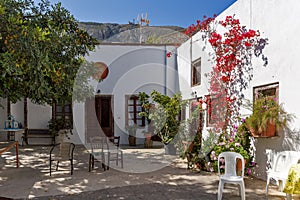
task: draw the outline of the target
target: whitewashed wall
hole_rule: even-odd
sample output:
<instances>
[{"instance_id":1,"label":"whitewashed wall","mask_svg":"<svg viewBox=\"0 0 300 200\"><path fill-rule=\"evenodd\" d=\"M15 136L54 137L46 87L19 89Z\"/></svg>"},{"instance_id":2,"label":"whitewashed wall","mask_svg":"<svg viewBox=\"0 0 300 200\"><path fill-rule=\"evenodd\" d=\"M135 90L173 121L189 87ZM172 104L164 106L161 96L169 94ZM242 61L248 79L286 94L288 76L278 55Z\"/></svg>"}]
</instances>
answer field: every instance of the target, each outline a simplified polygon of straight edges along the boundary
<instances>
[{"instance_id":1,"label":"whitewashed wall","mask_svg":"<svg viewBox=\"0 0 300 200\"><path fill-rule=\"evenodd\" d=\"M39 129L48 129L48 123L51 118L52 114L52 110L51 106L47 105L38 105L33 103L28 100L28 128ZM11 104L11 113L17 121L21 123L24 127L24 105L23 101L20 101L14 104ZM4 107L5 108L0 108L0 129L3 129L5 120L7 120L7 103L6 99L1 99L0 102ZM0 139L1 140L6 140L6 132L1 132Z\"/></svg>"},{"instance_id":2,"label":"whitewashed wall","mask_svg":"<svg viewBox=\"0 0 300 200\"><path fill-rule=\"evenodd\" d=\"M112 44L110 45L99 45L94 52L90 52L90 54L87 58L87 60L95 62L103 62L107 64L109 68L109 73L107 78L98 84L92 83L95 87L95 91L99 90L101 91L100 95L103 94L113 95L114 107L113 106L114 114L114 135L121 135L121 144L128 144L128 136L125 130L125 95L132 94L137 94L143 91L149 94L154 90L156 90L164 94L171 95L179 91L176 52L176 48L173 46L167 46L161 45L157 46L143 45L124 45ZM74 106L75 122L77 131L82 142L85 143L85 121L84 104L75 104ZM137 142L142 144L144 140L144 135L142 134L142 130L138 130L137 135L138 139ZM175 55L170 58L166 58L166 52L171 52Z\"/></svg>"},{"instance_id":3,"label":"whitewashed wall","mask_svg":"<svg viewBox=\"0 0 300 200\"><path fill-rule=\"evenodd\" d=\"M48 123L52 116L52 107L48 105L39 105L32 103L29 99L27 103L28 107L28 128L37 129L48 129ZM11 104L11 113L15 118L16 120L20 122L24 125L24 105L23 101L20 101L15 104Z\"/></svg>"},{"instance_id":4,"label":"whitewashed wall","mask_svg":"<svg viewBox=\"0 0 300 200\"><path fill-rule=\"evenodd\" d=\"M240 20L241 24L248 28L260 31L262 37L268 38L269 44L265 49L265 54L268 58L269 62L268 66L264 67L261 59L253 59L254 73L254 78L246 92L245 91L246 98L251 100L253 96L253 87L276 82L279 82L279 102L284 104L285 109L289 112L295 114L296 118L290 129L279 133L279 137L273 138L263 138L255 139L256 155L256 160L258 163L258 167L256 170L256 175L262 178L266 178L266 168L267 158L266 151L274 151L276 152L289 149L296 150L300 150L300 139L299 134L300 125L299 121L300 113L299 101L300 95L298 88L300 84L299 79L300 75L300 71L298 58L300 50L300 42L298 38L298 33L300 29L300 11L300 1L296 0L288 0L284 1L274 0L239 0L218 16L219 20L225 19L226 16L233 15ZM189 80L190 74L190 63L186 62L185 59L189 60L189 41L178 48L178 64L180 75ZM202 74L211 69L210 62L206 59L208 55L206 51L201 51L198 56L202 57ZM189 88L196 91L202 95L207 94L207 85L202 84L198 88ZM188 88L182 88L185 98L190 99ZM200 38L197 33L193 39ZM249 114L245 110L243 114ZM192 54L197 54L194 50ZM197 57L193 56L193 60Z\"/></svg>"}]
</instances>

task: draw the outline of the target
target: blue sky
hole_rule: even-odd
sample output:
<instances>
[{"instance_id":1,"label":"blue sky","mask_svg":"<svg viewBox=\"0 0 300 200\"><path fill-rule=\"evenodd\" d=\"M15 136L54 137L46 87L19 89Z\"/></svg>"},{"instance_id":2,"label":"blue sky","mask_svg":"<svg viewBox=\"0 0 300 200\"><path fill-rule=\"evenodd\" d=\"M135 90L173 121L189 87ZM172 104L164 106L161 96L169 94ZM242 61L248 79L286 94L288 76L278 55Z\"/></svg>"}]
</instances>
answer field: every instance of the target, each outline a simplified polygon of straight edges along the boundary
<instances>
[{"instance_id":1,"label":"blue sky","mask_svg":"<svg viewBox=\"0 0 300 200\"><path fill-rule=\"evenodd\" d=\"M204 15L209 16L213 16L213 14L218 14L235 2L237 0L50 0L51 3L61 2L63 7L64 7L71 12L77 20L86 22L115 23L125 24L136 19L138 15L148 13L148 18L150 21L150 25L154 26L165 25L174 25L184 27L186 27L193 23L195 23L197 19L202 19Z\"/></svg>"}]
</instances>

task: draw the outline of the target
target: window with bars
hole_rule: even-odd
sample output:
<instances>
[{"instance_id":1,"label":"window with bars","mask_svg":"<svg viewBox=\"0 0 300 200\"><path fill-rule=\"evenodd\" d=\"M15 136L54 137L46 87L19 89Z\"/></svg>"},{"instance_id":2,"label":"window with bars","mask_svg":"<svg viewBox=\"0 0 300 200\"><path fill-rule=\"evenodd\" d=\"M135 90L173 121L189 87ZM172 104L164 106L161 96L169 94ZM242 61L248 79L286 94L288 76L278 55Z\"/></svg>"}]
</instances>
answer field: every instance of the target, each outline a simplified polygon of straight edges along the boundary
<instances>
[{"instance_id":1,"label":"window with bars","mask_svg":"<svg viewBox=\"0 0 300 200\"><path fill-rule=\"evenodd\" d=\"M72 104L70 103L66 103L63 105L60 103L54 103L52 107L52 118L55 119L63 119L65 124L64 126L66 126L63 128L69 129L73 128L73 124L72 109Z\"/></svg>"},{"instance_id":2,"label":"window with bars","mask_svg":"<svg viewBox=\"0 0 300 200\"><path fill-rule=\"evenodd\" d=\"M131 125L135 124L138 126L145 126L145 117L139 116L139 112L143 112L142 104L139 100L137 95L126 95L125 98L126 103L125 108L125 125Z\"/></svg>"},{"instance_id":3,"label":"window with bars","mask_svg":"<svg viewBox=\"0 0 300 200\"><path fill-rule=\"evenodd\" d=\"M198 59L192 62L192 66L191 67L192 71L191 74L192 86L200 85L201 83L201 58Z\"/></svg>"}]
</instances>

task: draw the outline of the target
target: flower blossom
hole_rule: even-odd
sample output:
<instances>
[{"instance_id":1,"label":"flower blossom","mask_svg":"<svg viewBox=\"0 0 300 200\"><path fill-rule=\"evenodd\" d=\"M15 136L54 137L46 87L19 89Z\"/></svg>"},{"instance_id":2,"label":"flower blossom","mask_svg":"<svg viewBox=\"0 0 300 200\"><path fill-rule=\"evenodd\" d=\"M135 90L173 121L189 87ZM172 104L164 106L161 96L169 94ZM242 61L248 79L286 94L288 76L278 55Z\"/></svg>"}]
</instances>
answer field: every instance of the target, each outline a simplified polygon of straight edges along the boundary
<instances>
[{"instance_id":1,"label":"flower blossom","mask_svg":"<svg viewBox=\"0 0 300 200\"><path fill-rule=\"evenodd\" d=\"M247 170L247 174L250 175L251 173L251 169L249 167Z\"/></svg>"},{"instance_id":2,"label":"flower blossom","mask_svg":"<svg viewBox=\"0 0 300 200\"><path fill-rule=\"evenodd\" d=\"M218 143L218 146L222 146L226 144L225 142L222 142Z\"/></svg>"},{"instance_id":3,"label":"flower blossom","mask_svg":"<svg viewBox=\"0 0 300 200\"><path fill-rule=\"evenodd\" d=\"M224 158L220 158L220 162L223 164L225 161L225 159Z\"/></svg>"}]
</instances>

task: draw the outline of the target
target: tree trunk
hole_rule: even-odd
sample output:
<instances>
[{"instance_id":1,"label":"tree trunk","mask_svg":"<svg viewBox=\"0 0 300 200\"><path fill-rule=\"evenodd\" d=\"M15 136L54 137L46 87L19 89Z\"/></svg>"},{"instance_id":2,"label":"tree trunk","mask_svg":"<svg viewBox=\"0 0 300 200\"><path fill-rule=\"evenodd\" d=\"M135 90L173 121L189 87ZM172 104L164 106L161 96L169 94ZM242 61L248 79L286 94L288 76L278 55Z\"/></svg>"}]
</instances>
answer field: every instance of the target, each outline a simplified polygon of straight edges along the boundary
<instances>
[{"instance_id":1,"label":"tree trunk","mask_svg":"<svg viewBox=\"0 0 300 200\"><path fill-rule=\"evenodd\" d=\"M24 123L25 135L26 139L28 135L28 108L27 97L24 97Z\"/></svg>"},{"instance_id":2,"label":"tree trunk","mask_svg":"<svg viewBox=\"0 0 300 200\"><path fill-rule=\"evenodd\" d=\"M9 97L7 99L7 116L6 117L10 116L11 114L11 103Z\"/></svg>"}]
</instances>

